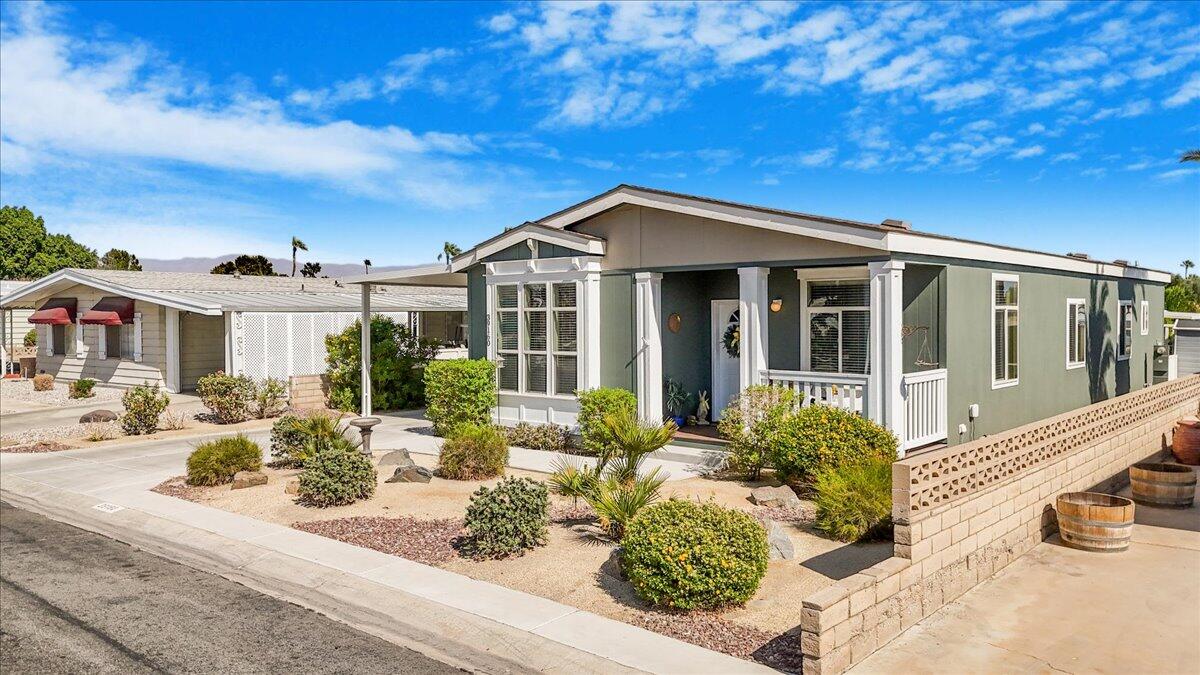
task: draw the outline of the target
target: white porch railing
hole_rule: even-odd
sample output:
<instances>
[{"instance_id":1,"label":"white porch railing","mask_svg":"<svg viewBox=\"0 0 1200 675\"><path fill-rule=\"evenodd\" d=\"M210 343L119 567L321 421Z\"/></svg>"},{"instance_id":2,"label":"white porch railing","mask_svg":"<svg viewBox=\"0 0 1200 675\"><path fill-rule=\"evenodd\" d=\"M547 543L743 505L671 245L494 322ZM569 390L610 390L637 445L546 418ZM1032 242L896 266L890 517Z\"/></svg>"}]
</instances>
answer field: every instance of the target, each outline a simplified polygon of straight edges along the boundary
<instances>
[{"instance_id":1,"label":"white porch railing","mask_svg":"<svg viewBox=\"0 0 1200 675\"><path fill-rule=\"evenodd\" d=\"M947 439L947 372L945 368L904 374L902 378L902 393L904 402L905 436L902 448L906 450Z\"/></svg>"},{"instance_id":2,"label":"white porch railing","mask_svg":"<svg viewBox=\"0 0 1200 675\"><path fill-rule=\"evenodd\" d=\"M769 370L763 372L763 377L766 383L790 389L802 398L802 406L816 403L833 406L865 415L867 410L867 375L803 371Z\"/></svg>"}]
</instances>

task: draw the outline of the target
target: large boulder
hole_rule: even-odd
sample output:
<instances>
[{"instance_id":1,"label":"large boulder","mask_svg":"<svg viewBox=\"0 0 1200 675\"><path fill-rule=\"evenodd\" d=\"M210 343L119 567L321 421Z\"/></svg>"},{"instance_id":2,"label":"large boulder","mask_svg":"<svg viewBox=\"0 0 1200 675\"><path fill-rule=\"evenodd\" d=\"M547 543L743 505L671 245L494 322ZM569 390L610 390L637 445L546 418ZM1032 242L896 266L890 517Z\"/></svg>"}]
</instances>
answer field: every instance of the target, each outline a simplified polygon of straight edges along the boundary
<instances>
[{"instance_id":1,"label":"large boulder","mask_svg":"<svg viewBox=\"0 0 1200 675\"><path fill-rule=\"evenodd\" d=\"M80 424L113 422L118 420L119 416L115 412L104 409L98 409L82 415L79 419Z\"/></svg>"},{"instance_id":2,"label":"large boulder","mask_svg":"<svg viewBox=\"0 0 1200 675\"><path fill-rule=\"evenodd\" d=\"M265 484L268 482L268 478L264 473L257 471L239 471L234 475L231 489L242 489Z\"/></svg>"},{"instance_id":3,"label":"large boulder","mask_svg":"<svg viewBox=\"0 0 1200 675\"><path fill-rule=\"evenodd\" d=\"M414 462L406 449L400 449L388 452L380 458L378 466L383 467L394 466L402 468L416 466Z\"/></svg>"},{"instance_id":4,"label":"large boulder","mask_svg":"<svg viewBox=\"0 0 1200 675\"><path fill-rule=\"evenodd\" d=\"M795 548L793 542L779 523L768 517L759 516L758 520L763 526L767 533L770 560L790 560L795 558Z\"/></svg>"},{"instance_id":5,"label":"large boulder","mask_svg":"<svg viewBox=\"0 0 1200 675\"><path fill-rule=\"evenodd\" d=\"M388 483L429 483L433 476L432 471L424 467L414 465L406 467L398 467L393 476L385 481Z\"/></svg>"},{"instance_id":6,"label":"large boulder","mask_svg":"<svg viewBox=\"0 0 1200 675\"><path fill-rule=\"evenodd\" d=\"M760 487L752 489L749 500L756 505L768 507L799 507L802 503L791 487L783 486L777 487Z\"/></svg>"}]
</instances>

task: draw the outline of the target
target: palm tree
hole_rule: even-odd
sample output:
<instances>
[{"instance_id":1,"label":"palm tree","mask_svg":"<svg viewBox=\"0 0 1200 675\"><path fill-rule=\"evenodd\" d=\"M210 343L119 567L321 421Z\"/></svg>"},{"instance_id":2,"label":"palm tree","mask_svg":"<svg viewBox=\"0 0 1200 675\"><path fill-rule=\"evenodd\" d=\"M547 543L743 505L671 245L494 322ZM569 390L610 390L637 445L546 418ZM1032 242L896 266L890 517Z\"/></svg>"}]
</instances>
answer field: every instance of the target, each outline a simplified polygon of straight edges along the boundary
<instances>
[{"instance_id":1,"label":"palm tree","mask_svg":"<svg viewBox=\"0 0 1200 675\"><path fill-rule=\"evenodd\" d=\"M1193 149L1183 153L1183 154L1180 158L1180 162L1200 162L1200 149Z\"/></svg>"},{"instance_id":2,"label":"palm tree","mask_svg":"<svg viewBox=\"0 0 1200 675\"><path fill-rule=\"evenodd\" d=\"M308 251L307 245L297 237L293 236L291 240L292 254L292 268L291 275L293 278L296 274L297 268L297 251L300 250Z\"/></svg>"},{"instance_id":3,"label":"palm tree","mask_svg":"<svg viewBox=\"0 0 1200 675\"><path fill-rule=\"evenodd\" d=\"M1189 270L1195 267L1194 262L1189 259L1186 259L1181 262L1184 272L1184 278L1187 278L1189 275Z\"/></svg>"},{"instance_id":4,"label":"palm tree","mask_svg":"<svg viewBox=\"0 0 1200 675\"><path fill-rule=\"evenodd\" d=\"M369 274L369 269L372 264L370 260L371 259L364 259L363 262L366 274Z\"/></svg>"}]
</instances>

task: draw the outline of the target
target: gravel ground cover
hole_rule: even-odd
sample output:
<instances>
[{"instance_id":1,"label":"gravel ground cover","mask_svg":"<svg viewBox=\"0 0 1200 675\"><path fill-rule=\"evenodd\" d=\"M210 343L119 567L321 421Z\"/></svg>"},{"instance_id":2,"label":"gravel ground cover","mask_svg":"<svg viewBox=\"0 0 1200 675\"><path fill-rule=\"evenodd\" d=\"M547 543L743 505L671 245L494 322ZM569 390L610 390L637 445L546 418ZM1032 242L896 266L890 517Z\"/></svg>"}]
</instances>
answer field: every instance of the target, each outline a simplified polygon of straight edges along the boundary
<instances>
[{"instance_id":1,"label":"gravel ground cover","mask_svg":"<svg viewBox=\"0 0 1200 675\"><path fill-rule=\"evenodd\" d=\"M17 445L11 445L0 447L0 452L9 453L43 453L60 451L70 449L70 446L55 442L50 442L42 441Z\"/></svg>"},{"instance_id":2,"label":"gravel ground cover","mask_svg":"<svg viewBox=\"0 0 1200 675\"><path fill-rule=\"evenodd\" d=\"M86 438L94 433L99 434L106 440L120 436L119 428L110 423L91 423L87 424L72 424L30 429L15 434L0 436L0 445L5 446L4 451L9 452L8 445L24 445L36 443L44 443L70 439Z\"/></svg>"},{"instance_id":3,"label":"gravel ground cover","mask_svg":"<svg viewBox=\"0 0 1200 675\"><path fill-rule=\"evenodd\" d=\"M428 520L401 516L397 517L356 517L317 521L300 522L291 525L297 529L434 566L440 565L457 555L454 543L463 535L463 523L461 519L440 519Z\"/></svg>"},{"instance_id":4,"label":"gravel ground cover","mask_svg":"<svg viewBox=\"0 0 1200 675\"><path fill-rule=\"evenodd\" d=\"M151 489L153 492L198 503L202 501L201 498L203 492L202 488L191 486L186 483L186 476L177 476L164 481Z\"/></svg>"},{"instance_id":5,"label":"gravel ground cover","mask_svg":"<svg viewBox=\"0 0 1200 675\"><path fill-rule=\"evenodd\" d=\"M32 380L0 380L0 396L6 400L11 401L34 403L59 407L81 403L86 403L119 400L123 392L116 389L97 386L92 391L92 396L85 399L70 399L69 394L69 386L67 382L56 382L50 391L34 391Z\"/></svg>"}]
</instances>

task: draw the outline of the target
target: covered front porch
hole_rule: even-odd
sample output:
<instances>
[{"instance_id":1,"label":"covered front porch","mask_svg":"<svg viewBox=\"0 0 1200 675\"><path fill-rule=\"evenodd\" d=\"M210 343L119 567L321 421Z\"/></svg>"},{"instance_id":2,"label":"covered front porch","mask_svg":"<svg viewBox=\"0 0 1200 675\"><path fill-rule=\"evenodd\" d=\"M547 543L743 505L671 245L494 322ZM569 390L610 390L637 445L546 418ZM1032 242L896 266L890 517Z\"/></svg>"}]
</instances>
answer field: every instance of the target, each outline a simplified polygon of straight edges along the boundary
<instances>
[{"instance_id":1,"label":"covered front porch","mask_svg":"<svg viewBox=\"0 0 1200 675\"><path fill-rule=\"evenodd\" d=\"M848 409L885 425L899 437L904 452L943 442L947 436L946 369L944 351L944 295L942 267L886 260L863 263L798 267L746 267L635 274L636 341L643 346L635 358L637 387L645 418L653 418L669 412L661 393L668 382L677 382L690 394L689 411L694 413L699 392L709 392L712 422L719 420L722 410L740 390L755 384L779 385L800 393L804 405L821 404Z\"/></svg>"}]
</instances>

